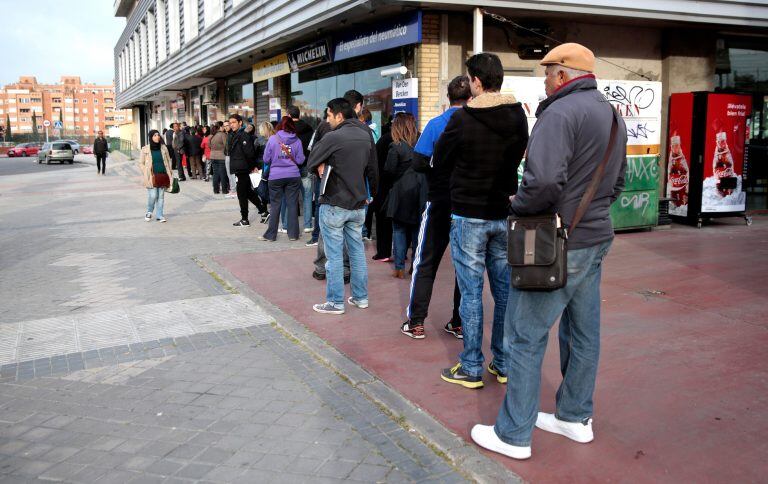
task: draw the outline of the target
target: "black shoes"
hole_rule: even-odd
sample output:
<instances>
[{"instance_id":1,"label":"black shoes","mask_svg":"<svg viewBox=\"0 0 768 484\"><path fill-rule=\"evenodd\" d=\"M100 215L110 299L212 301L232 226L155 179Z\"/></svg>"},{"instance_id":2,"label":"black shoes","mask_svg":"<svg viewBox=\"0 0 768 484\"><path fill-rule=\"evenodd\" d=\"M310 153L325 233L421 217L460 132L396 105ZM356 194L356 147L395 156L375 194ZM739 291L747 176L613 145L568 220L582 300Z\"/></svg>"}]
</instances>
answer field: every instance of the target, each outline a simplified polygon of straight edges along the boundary
<instances>
[{"instance_id":1,"label":"black shoes","mask_svg":"<svg viewBox=\"0 0 768 484\"><path fill-rule=\"evenodd\" d=\"M423 324L413 323L410 320L403 323L401 327L401 332L407 336L416 339L425 339L425 333Z\"/></svg>"},{"instance_id":2,"label":"black shoes","mask_svg":"<svg viewBox=\"0 0 768 484\"><path fill-rule=\"evenodd\" d=\"M238 227L249 227L250 225L249 221L247 220L241 220L233 224L233 226Z\"/></svg>"},{"instance_id":3,"label":"black shoes","mask_svg":"<svg viewBox=\"0 0 768 484\"><path fill-rule=\"evenodd\" d=\"M321 281L326 280L326 274L324 273L319 273L315 270L312 274L312 277L317 280ZM349 284L350 282L350 275L345 275L344 278L344 284Z\"/></svg>"},{"instance_id":4,"label":"black shoes","mask_svg":"<svg viewBox=\"0 0 768 484\"><path fill-rule=\"evenodd\" d=\"M461 324L456 325L452 319L445 325L444 330L448 333L454 335L458 339L463 339L463 333Z\"/></svg>"}]
</instances>

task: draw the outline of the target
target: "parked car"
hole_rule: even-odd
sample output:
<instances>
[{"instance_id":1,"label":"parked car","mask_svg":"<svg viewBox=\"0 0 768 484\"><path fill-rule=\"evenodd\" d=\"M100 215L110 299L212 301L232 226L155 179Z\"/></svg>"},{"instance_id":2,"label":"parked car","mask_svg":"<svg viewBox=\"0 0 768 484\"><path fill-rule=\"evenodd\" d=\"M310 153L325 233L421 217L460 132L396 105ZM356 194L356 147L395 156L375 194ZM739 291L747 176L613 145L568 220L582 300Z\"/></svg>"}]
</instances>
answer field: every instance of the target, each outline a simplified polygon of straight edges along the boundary
<instances>
[{"instance_id":1,"label":"parked car","mask_svg":"<svg viewBox=\"0 0 768 484\"><path fill-rule=\"evenodd\" d=\"M75 155L79 153L81 149L81 145L76 140L72 140L66 139L64 140L59 140L61 141L69 143L71 146Z\"/></svg>"},{"instance_id":2,"label":"parked car","mask_svg":"<svg viewBox=\"0 0 768 484\"><path fill-rule=\"evenodd\" d=\"M39 150L42 146L42 143L21 143L10 149L7 154L10 157L24 157L37 155Z\"/></svg>"},{"instance_id":3,"label":"parked car","mask_svg":"<svg viewBox=\"0 0 768 484\"><path fill-rule=\"evenodd\" d=\"M81 153L86 154L93 154L93 149L92 145L83 145L81 148Z\"/></svg>"},{"instance_id":4,"label":"parked car","mask_svg":"<svg viewBox=\"0 0 768 484\"><path fill-rule=\"evenodd\" d=\"M69 142L57 141L53 142L44 144L38 153L38 163L41 164L44 160L48 165L53 161L57 161L61 163L67 162L72 165L74 161L74 150Z\"/></svg>"}]
</instances>

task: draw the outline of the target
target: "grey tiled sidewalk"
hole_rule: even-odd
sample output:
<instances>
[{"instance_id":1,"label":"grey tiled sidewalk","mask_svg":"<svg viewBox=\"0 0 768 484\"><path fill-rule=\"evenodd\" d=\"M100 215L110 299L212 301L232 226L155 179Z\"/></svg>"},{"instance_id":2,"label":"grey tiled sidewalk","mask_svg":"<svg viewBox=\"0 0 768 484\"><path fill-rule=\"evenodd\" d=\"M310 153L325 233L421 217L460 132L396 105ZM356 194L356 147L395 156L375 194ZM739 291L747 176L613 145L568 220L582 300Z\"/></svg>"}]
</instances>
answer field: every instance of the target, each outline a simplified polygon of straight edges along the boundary
<instances>
[{"instance_id":1,"label":"grey tiled sidewalk","mask_svg":"<svg viewBox=\"0 0 768 484\"><path fill-rule=\"evenodd\" d=\"M277 320L284 327L284 315L254 294L242 294L200 268L211 255L307 248L282 236L277 243L259 243L260 223L246 230L231 227L239 216L237 201L213 196L209 184L186 181L180 194L166 197L166 224L143 222L146 192L139 184L135 162L121 164L112 158L105 177L96 176L93 166L77 165L53 172L40 164L39 172L16 175L0 172L0 348L0 482L327 482L457 482L466 480L441 457L401 425L411 404L399 408L375 380L359 386L361 369L334 362L304 338L299 346L270 324ZM450 436L436 441L482 472L486 470ZM352 380L341 377L306 352L310 349ZM398 417L397 422L366 396L387 404ZM437 424L421 434L434 438Z\"/></svg>"},{"instance_id":2,"label":"grey tiled sidewalk","mask_svg":"<svg viewBox=\"0 0 768 484\"><path fill-rule=\"evenodd\" d=\"M109 347L127 346L130 350L134 345L164 339L270 323L274 320L264 310L242 295L231 294L225 295L141 305L120 309L36 320L0 325L0 365L30 361L83 352L92 352Z\"/></svg>"},{"instance_id":3,"label":"grey tiled sidewalk","mask_svg":"<svg viewBox=\"0 0 768 484\"><path fill-rule=\"evenodd\" d=\"M116 366L77 371L60 378L48 377L0 384L0 481L21 482L34 479L73 482L416 482L420 481L459 482L465 481L446 462L383 413L354 388L268 325L238 331L237 342L163 358L142 360L129 364L122 374Z\"/></svg>"}]
</instances>

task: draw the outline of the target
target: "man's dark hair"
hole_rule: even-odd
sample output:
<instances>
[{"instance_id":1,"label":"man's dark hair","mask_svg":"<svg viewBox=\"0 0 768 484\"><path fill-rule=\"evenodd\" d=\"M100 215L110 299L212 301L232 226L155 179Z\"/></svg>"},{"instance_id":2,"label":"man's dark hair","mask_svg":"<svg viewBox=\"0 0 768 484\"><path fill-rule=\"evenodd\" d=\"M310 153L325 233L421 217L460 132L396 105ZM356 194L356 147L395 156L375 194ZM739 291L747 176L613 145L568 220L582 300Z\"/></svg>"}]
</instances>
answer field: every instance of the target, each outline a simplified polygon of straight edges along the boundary
<instances>
[{"instance_id":1,"label":"man's dark hair","mask_svg":"<svg viewBox=\"0 0 768 484\"><path fill-rule=\"evenodd\" d=\"M469 100L471 96L471 92L468 78L463 75L454 78L449 84L447 90L449 101L452 104Z\"/></svg>"},{"instance_id":2,"label":"man's dark hair","mask_svg":"<svg viewBox=\"0 0 768 484\"><path fill-rule=\"evenodd\" d=\"M288 116L294 119L299 119L300 117L300 111L298 107L292 105L287 108L286 112L287 112Z\"/></svg>"},{"instance_id":3,"label":"man's dark hair","mask_svg":"<svg viewBox=\"0 0 768 484\"><path fill-rule=\"evenodd\" d=\"M500 91L503 81L504 73L501 61L497 55L489 53L480 53L472 56L465 62L469 75L480 80L485 91Z\"/></svg>"},{"instance_id":4,"label":"man's dark hair","mask_svg":"<svg viewBox=\"0 0 768 484\"><path fill-rule=\"evenodd\" d=\"M177 123L173 122L169 125L170 130L171 129L173 129L175 124Z\"/></svg>"},{"instance_id":5,"label":"man's dark hair","mask_svg":"<svg viewBox=\"0 0 768 484\"><path fill-rule=\"evenodd\" d=\"M243 120L242 116L236 113L234 113L229 115L228 119L234 119L239 122L242 122Z\"/></svg>"},{"instance_id":6,"label":"man's dark hair","mask_svg":"<svg viewBox=\"0 0 768 484\"><path fill-rule=\"evenodd\" d=\"M356 114L349 101L345 98L335 98L328 102L327 105L328 111L335 115L341 113L344 119L348 119L355 118Z\"/></svg>"},{"instance_id":7,"label":"man's dark hair","mask_svg":"<svg viewBox=\"0 0 768 484\"><path fill-rule=\"evenodd\" d=\"M362 104L364 100L363 95L359 92L355 90L348 90L344 95L344 99L347 100L353 110L357 104Z\"/></svg>"}]
</instances>

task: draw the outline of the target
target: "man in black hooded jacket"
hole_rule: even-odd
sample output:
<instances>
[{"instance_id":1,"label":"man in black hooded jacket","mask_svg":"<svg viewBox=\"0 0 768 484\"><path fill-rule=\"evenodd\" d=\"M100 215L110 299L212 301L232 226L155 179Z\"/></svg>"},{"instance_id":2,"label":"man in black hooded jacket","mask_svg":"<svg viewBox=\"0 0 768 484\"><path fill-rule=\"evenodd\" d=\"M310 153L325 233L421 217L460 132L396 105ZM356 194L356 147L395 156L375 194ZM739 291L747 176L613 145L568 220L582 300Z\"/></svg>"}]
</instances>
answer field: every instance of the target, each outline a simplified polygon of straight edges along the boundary
<instances>
[{"instance_id":1,"label":"man in black hooded jacket","mask_svg":"<svg viewBox=\"0 0 768 484\"><path fill-rule=\"evenodd\" d=\"M434 175L450 174L451 218L451 252L461 295L459 310L462 322L464 349L457 364L442 371L442 380L469 388L482 388L483 356L481 349L483 330L483 279L487 269L494 306L491 346L493 358L487 368L500 384L507 382L505 353L503 345L504 320L510 280L507 258L506 218L508 214L509 197L517 191L517 170L528 140L527 120L521 104L512 96L499 93L504 73L500 59L494 54L483 53L472 56L466 63L473 99L453 114L435 148L433 156Z\"/></svg>"}]
</instances>

